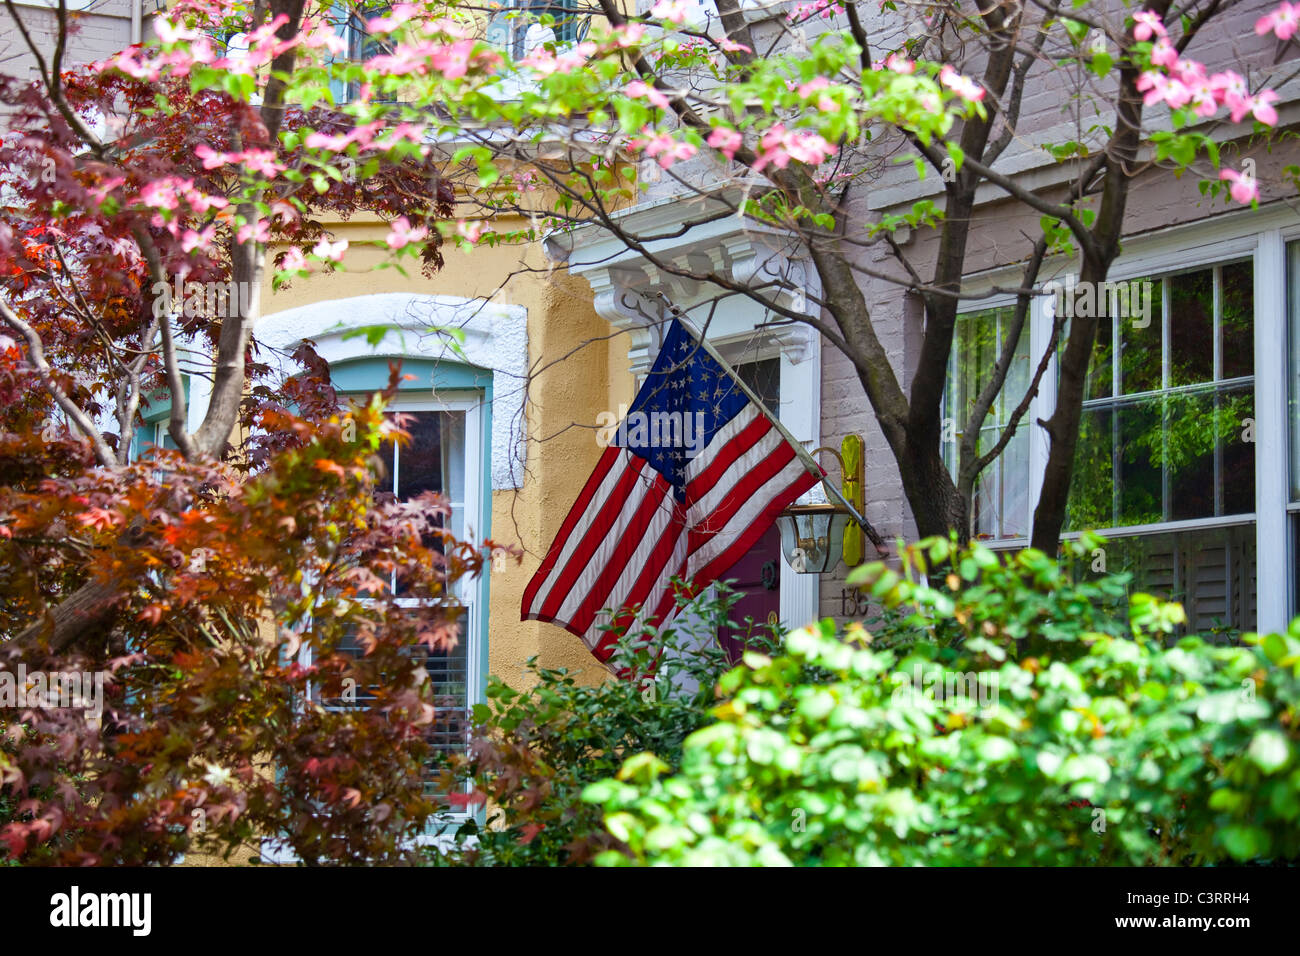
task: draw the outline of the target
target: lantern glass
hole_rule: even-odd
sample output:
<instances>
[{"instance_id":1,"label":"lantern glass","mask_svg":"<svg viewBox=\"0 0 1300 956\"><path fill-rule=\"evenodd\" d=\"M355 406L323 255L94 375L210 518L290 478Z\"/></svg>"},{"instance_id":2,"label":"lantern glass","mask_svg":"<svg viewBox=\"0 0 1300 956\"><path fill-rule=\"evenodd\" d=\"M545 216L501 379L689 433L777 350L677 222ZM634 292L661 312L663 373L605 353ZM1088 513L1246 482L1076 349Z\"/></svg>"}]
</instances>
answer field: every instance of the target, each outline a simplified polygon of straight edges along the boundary
<instances>
[{"instance_id":1,"label":"lantern glass","mask_svg":"<svg viewBox=\"0 0 1300 956\"><path fill-rule=\"evenodd\" d=\"M783 555L793 570L799 573L824 573L834 568L841 557L844 531L851 519L848 512L831 504L791 506L777 517Z\"/></svg>"}]
</instances>

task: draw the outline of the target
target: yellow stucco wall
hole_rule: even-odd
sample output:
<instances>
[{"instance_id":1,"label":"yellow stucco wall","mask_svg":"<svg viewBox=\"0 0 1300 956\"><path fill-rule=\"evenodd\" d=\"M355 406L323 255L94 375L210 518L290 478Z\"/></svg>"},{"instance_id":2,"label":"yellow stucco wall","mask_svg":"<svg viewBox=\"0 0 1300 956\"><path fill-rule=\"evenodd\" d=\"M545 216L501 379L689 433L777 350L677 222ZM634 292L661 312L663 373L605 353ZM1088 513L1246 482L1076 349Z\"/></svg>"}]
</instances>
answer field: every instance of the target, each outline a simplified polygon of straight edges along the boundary
<instances>
[{"instance_id":1,"label":"yellow stucco wall","mask_svg":"<svg viewBox=\"0 0 1300 956\"><path fill-rule=\"evenodd\" d=\"M489 614L489 671L514 685L522 684L524 661L535 655L543 667L582 670L584 679L597 682L607 675L578 638L554 625L518 620L523 590L600 455L594 428L598 412L631 400L635 384L628 370L627 343L622 336L608 340L612 327L593 312L589 285L559 269L550 273L540 245L481 247L465 252L448 242L443 250L447 265L431 280L408 267L409 278L391 269L374 268L387 256L384 250L359 242L384 239L388 228L361 217L331 226L335 237L350 240L346 260L334 274L313 276L273 295L263 308L265 316L301 305L383 292L405 292L491 298L497 302L526 308L529 368L539 370L530 383L525 412L529 436L522 488L492 492L492 537L495 542L524 548L523 564L492 573ZM503 232L519 226L503 221L497 227Z\"/></svg>"}]
</instances>

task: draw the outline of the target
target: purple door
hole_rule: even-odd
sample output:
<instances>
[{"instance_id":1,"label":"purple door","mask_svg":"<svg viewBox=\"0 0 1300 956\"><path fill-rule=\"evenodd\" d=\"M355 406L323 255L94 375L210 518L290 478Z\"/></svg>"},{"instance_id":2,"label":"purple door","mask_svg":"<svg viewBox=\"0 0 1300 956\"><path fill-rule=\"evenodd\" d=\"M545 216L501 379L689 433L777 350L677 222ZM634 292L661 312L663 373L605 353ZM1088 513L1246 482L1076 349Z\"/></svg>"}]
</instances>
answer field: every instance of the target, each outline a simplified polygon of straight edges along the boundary
<instances>
[{"instance_id":1,"label":"purple door","mask_svg":"<svg viewBox=\"0 0 1300 956\"><path fill-rule=\"evenodd\" d=\"M730 618L738 626L719 630L719 641L734 664L739 661L750 628L743 622L752 618L755 631L769 622L778 620L780 612L780 567L781 557L778 531L774 524L747 554L724 575L724 579L734 581L732 586L743 595L732 608Z\"/></svg>"},{"instance_id":2,"label":"purple door","mask_svg":"<svg viewBox=\"0 0 1300 956\"><path fill-rule=\"evenodd\" d=\"M747 618L753 619L755 630L780 618L780 569L782 560L778 530L773 524L746 555L721 577L734 582L732 586L743 595L731 610L730 620L737 623L738 627L721 629L717 638L733 662L738 662L750 629L744 623ZM780 418L780 360L774 358L738 363L734 366L739 378L762 400L767 409Z\"/></svg>"}]
</instances>

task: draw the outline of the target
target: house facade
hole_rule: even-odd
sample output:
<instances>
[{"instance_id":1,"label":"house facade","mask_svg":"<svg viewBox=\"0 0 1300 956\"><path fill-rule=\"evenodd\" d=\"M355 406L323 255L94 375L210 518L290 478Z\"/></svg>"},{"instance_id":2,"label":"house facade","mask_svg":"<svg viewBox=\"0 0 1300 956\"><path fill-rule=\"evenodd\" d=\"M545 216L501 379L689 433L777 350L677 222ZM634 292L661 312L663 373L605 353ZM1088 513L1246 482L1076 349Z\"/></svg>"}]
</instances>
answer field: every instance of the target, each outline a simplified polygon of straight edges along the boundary
<instances>
[{"instance_id":1,"label":"house facade","mask_svg":"<svg viewBox=\"0 0 1300 956\"><path fill-rule=\"evenodd\" d=\"M66 0L65 5L72 29L65 58L66 64L79 64L105 59L146 36L147 18L166 6L161 0ZM33 41L42 46L48 55L53 50L57 27L58 0L15 0L15 7ZM5 59L4 74L15 77L37 77L38 66L22 36L18 23L7 14L0 18L0 48Z\"/></svg>"},{"instance_id":2,"label":"house facade","mask_svg":"<svg viewBox=\"0 0 1300 956\"><path fill-rule=\"evenodd\" d=\"M630 403L657 354L666 300L687 314L802 444L837 448L848 434L865 439L866 516L889 542L916 536L898 471L851 363L809 326L770 315L752 300L665 270L595 225L530 245L447 249L447 266L431 279L379 269L386 227L377 220L359 217L331 228L352 247L341 268L275 292L256 331L265 360L291 371L285 356L304 338L316 343L345 395L382 387L390 361L400 360L407 375L394 407L412 415L414 442L389 463L394 494L434 489L451 496L457 533L523 549L522 561L493 561L491 572L465 585L465 642L437 665L436 680L467 706L480 696L487 673L522 681L526 659L604 676L578 638L551 624L519 621L521 596L600 454L599 423ZM1276 629L1297 612L1300 538L1300 220L1289 166L1300 165L1293 139L1255 143L1244 125L1213 130L1231 164L1254 160L1262 194L1258 209L1243 209L1202 194L1196 173L1178 177L1153 165L1137 177L1129 199L1123 251L1110 275L1141 304L1104 321L1088 398L1067 534L1100 529L1110 539L1093 570L1134 569L1140 585L1181 598L1197 628ZM767 291L789 310L815 317L821 286L804 248L790 236L735 216L701 217L669 176L656 180L652 163L640 201L617 214L632 231L661 236L646 246L656 259ZM995 548L1025 546L1048 445L1036 424L1054 408L1055 368L1050 366L1031 408L1003 456L983 475L974 506L975 533ZM734 570L746 615L795 626L820 616L860 618L870 610L844 583L844 563L825 574L798 573L782 557L775 529ZM1288 79L1296 51L1254 34L1254 21L1270 4L1253 0L1224 14L1224 27L1195 52L1212 69L1232 67L1281 93L1279 129L1300 121L1300 81ZM1077 136L1082 121L1059 86L1029 83L1015 141L1001 163L1029 188L1058 193L1075 170L1043 147ZM924 313L887 246L859 246L862 287L895 372L907 390L920 348ZM1013 286L1040 217L989 185L978 197L967 290ZM1009 294L991 294L964 306L948 385L946 450L954 461L965 403L980 384L1005 325ZM910 165L885 164L879 175L846 194L850 222L869 223L927 198L942 207L941 181L917 178ZM104 56L137 38L148 11L132 0L103 0L84 9L78 61ZM1009 381L1022 386L1051 334L1054 299L1038 297ZM734 172L702 158L673 169L725 207L745 188ZM894 239L923 273L935 254L935 230L899 230ZM778 35L789 4L752 3L743 13L762 36ZM882 12L867 24L884 49L908 34L903 13ZM1065 256L1048 261L1039 280L1069 286L1079 266ZM205 407L202 380L194 380L189 408L196 425ZM351 331L381 325L390 329L377 344ZM1006 420L1008 398L989 417L990 432ZM32 0L33 24L53 12Z\"/></svg>"},{"instance_id":3,"label":"house facade","mask_svg":"<svg viewBox=\"0 0 1300 956\"><path fill-rule=\"evenodd\" d=\"M866 516L889 542L916 537L899 473L851 363L809 326L770 315L750 299L664 270L595 225L530 246L448 250L448 265L432 280L376 270L381 225L357 219L335 230L353 249L338 274L314 277L272 297L258 339L283 351L303 337L317 341L344 393L379 387L393 358L413 375L396 406L417 416L415 449L437 447L438 465L425 464L424 484L452 495L458 531L523 549L523 562L500 562L468 591L465 658L449 663L472 703L487 672L516 680L526 659L603 674L577 638L555 625L519 621L520 598L600 454L598 423L628 405L657 354L665 300L684 311L807 448L838 447L847 434L865 439ZM1125 242L1110 278L1133 303L1104 319L1087 399L1067 535L1097 529L1109 540L1092 559L1092 571L1133 570L1137 586L1182 599L1196 629L1278 629L1297 612L1297 549L1300 536L1300 329L1295 302L1300 278L1300 221L1288 166L1300 163L1289 139L1254 144L1246 126L1215 129L1228 164L1254 159L1262 194L1256 210L1201 194L1196 173L1177 177L1152 165L1134 181L1125 222ZM816 271L793 237L737 218L701 216L672 178L649 175L640 201L617 214L630 231L663 237L646 245L654 259L766 290L788 308L811 315L821 292ZM1047 450L1045 433L1033 423L1050 415L1055 399L1055 359L1012 442L979 483L972 516L978 538L1003 551L1026 546ZM820 616L861 619L871 608L844 583L844 563L824 574L798 573L782 558L775 528L730 575L745 594L740 613L795 626ZM1039 217L991 185L979 194L966 291L1015 286ZM905 275L884 244L861 246L862 286L897 376L909 388L923 332L922 304L902 288ZM947 391L945 450L954 465L965 403L982 382L1006 321L1010 294L990 294L963 306ZM1003 161L1031 189L1060 190L1075 170L1042 148L1078 132L1061 89L1030 83L1016 140ZM1264 3L1249 3L1227 16L1223 33L1197 52L1211 69L1232 67L1281 92L1280 129L1298 120L1295 80L1281 84L1291 54L1253 33ZM943 207L938 178L918 181L910 165L895 165L847 197L851 221L870 222L929 198ZM1037 297L1006 391L1024 387L1050 336L1056 299ZM730 171L702 158L673 170L725 206L742 188ZM923 274L934 254L936 231L900 230L894 238ZM1046 262L1039 283L1070 286L1079 264L1065 255ZM756 4L745 13L758 30L774 29L784 10ZM380 322L394 328L377 348L345 329ZM448 326L465 332L460 352L431 330ZM987 428L998 429L1019 393L994 407ZM884 13L874 27L881 37L896 37L901 27ZM682 230L688 216L708 222Z\"/></svg>"},{"instance_id":4,"label":"house facade","mask_svg":"<svg viewBox=\"0 0 1300 956\"><path fill-rule=\"evenodd\" d=\"M1251 136L1250 124L1224 123L1210 129L1228 167L1253 163L1260 186L1259 208L1249 209L1203 193L1199 183L1217 172L1207 164L1179 177L1144 158L1127 202L1122 253L1111 269L1110 309L1103 320L1089 384L1066 533L1099 530L1109 541L1091 557L1092 572L1132 570L1136 586L1180 599L1197 630L1280 629L1296 613L1300 551L1300 334L1295 305L1300 232L1294 172L1300 153L1284 134L1266 145ZM653 359L659 292L687 311L736 362L773 362L781 418L807 445L837 447L847 434L865 438L866 516L889 541L916 537L896 463L849 359L807 327L783 321L743 298L674 276L593 229L551 252L591 283L598 312L634 338L627 352L633 373L643 373ZM1041 215L987 183L977 198L962 308L945 398L944 453L954 470L966 410L995 360L1015 296L990 290L1018 287ZM782 304L804 312L819 292L817 276L799 242L729 216L647 245L654 258L776 291ZM1047 434L1035 424L1055 409L1055 357L1014 437L978 483L972 514L976 536L1001 551L1026 547L1048 450ZM1106 118L1082 115L1057 76L1030 72L1016 136L997 166L1034 191L1061 196L1079 166L1053 158L1046 145L1094 137ZM1254 1L1234 8L1190 51L1211 70L1234 69L1247 77L1251 89L1272 88L1279 94L1279 131L1300 119L1292 68L1300 49L1254 33L1255 21L1274 5ZM905 392L911 387L925 321L920 298L904 290L909 276L884 242L855 246L854 261L875 327ZM845 565L823 575L793 574L770 541L763 560L780 562L779 595L754 608L780 606L780 620L792 624L820 615L851 618L867 611L861 596L844 587ZM846 193L849 228L907 212L918 200L944 207L943 182L934 174L920 181L909 163L885 163L879 175ZM1006 387L986 422L981 449L994 440L1048 345L1057 299L1046 294L1036 299ZM666 235L686 217L676 183L651 186L645 203L620 215L629 232ZM928 276L937 251L938 230L902 228L894 237L912 267ZM732 171L703 162L680 175L701 191L716 182L720 209L739 198ZM888 50L908 35L905 11L867 20L870 35ZM1079 273L1077 258L1048 258L1038 279L1048 290L1071 288ZM758 30L785 10L748 10Z\"/></svg>"}]
</instances>

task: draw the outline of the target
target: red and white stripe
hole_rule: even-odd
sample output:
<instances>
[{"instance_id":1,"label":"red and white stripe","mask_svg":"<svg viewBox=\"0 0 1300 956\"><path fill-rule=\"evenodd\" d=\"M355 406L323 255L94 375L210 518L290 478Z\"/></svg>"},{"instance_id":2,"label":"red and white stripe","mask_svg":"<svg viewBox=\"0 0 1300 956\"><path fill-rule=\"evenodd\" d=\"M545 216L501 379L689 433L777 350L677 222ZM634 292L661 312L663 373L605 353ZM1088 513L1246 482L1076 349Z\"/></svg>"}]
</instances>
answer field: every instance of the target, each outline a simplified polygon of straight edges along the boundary
<instances>
[{"instance_id":1,"label":"red and white stripe","mask_svg":"<svg viewBox=\"0 0 1300 956\"><path fill-rule=\"evenodd\" d=\"M555 623L578 635L602 662L608 659L620 634L663 625L676 610L670 580L674 576L690 581L694 593L718 579L762 536L778 513L817 481L774 425L751 403L715 434L711 442L687 466L685 504L676 500L671 484L635 453L616 446L607 447L562 525L543 562L523 593L522 618ZM611 608L618 632L601 629L611 623Z\"/></svg>"}]
</instances>

